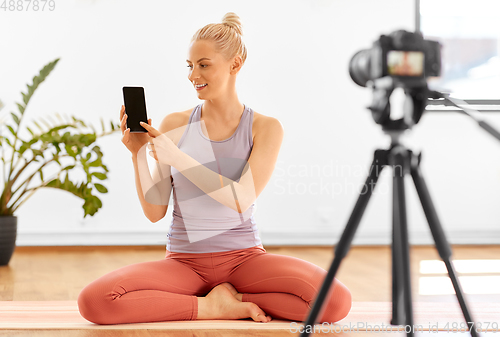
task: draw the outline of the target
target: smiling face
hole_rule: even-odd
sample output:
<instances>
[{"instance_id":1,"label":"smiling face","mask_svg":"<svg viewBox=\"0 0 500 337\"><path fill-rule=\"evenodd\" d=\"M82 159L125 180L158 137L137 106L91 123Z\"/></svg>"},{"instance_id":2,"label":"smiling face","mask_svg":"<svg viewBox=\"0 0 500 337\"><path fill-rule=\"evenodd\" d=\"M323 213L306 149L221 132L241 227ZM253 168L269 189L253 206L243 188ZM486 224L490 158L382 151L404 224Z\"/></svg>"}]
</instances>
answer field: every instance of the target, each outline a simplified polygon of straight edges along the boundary
<instances>
[{"instance_id":1,"label":"smiling face","mask_svg":"<svg viewBox=\"0 0 500 337\"><path fill-rule=\"evenodd\" d=\"M197 40L192 43L189 48L187 62L187 66L189 70L188 74L188 78L192 84L198 95L198 98L206 100L215 98L234 90L235 76L241 67L237 57L229 61L220 53L216 51L214 42L206 40ZM198 88L198 85L206 85L203 87Z\"/></svg>"}]
</instances>

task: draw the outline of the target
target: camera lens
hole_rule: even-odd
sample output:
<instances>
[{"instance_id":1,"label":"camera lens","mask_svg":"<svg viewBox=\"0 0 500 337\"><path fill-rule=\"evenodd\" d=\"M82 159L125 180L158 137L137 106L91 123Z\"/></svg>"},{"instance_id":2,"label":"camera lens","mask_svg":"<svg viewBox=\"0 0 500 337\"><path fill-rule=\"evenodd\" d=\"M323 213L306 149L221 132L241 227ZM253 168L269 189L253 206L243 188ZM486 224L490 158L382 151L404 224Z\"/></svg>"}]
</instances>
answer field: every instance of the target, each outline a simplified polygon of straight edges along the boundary
<instances>
[{"instance_id":1,"label":"camera lens","mask_svg":"<svg viewBox=\"0 0 500 337\"><path fill-rule=\"evenodd\" d=\"M364 49L366 50L361 50L356 53L352 58L349 65L349 73L353 81L357 84L363 87L366 87L366 83L371 80L371 76L370 53L371 49Z\"/></svg>"}]
</instances>

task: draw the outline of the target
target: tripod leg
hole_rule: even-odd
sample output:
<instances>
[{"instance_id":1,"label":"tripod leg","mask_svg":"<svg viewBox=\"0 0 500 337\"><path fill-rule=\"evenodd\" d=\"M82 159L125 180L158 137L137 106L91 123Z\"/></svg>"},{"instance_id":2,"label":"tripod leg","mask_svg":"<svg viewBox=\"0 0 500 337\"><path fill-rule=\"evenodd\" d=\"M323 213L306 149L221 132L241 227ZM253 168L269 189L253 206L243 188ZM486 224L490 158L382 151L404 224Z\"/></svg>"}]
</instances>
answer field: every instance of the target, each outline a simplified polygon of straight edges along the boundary
<instances>
[{"instance_id":1,"label":"tripod leg","mask_svg":"<svg viewBox=\"0 0 500 337\"><path fill-rule=\"evenodd\" d=\"M330 287L333 281L342 259L346 256L353 238L369 200L376 185L379 175L387 162L387 150L376 150L373 161L370 167L370 171L363 188L360 194L339 242L335 248L335 255L331 265L318 294L310 311L304 327L304 332L299 336L304 337L309 336L309 331L313 330L313 326L317 322L316 319L323 311L323 304L324 300L329 293Z\"/></svg>"},{"instance_id":2,"label":"tripod leg","mask_svg":"<svg viewBox=\"0 0 500 337\"><path fill-rule=\"evenodd\" d=\"M406 209L404 178L409 166L408 151L407 149L395 147L393 156L391 153L390 163L393 168L393 245L392 249L393 257L393 317L390 324L397 325L402 325L404 320L406 326L412 327L406 336L413 336L413 318L411 286L410 261ZM403 302L404 307L400 307Z\"/></svg>"},{"instance_id":3,"label":"tripod leg","mask_svg":"<svg viewBox=\"0 0 500 337\"><path fill-rule=\"evenodd\" d=\"M450 278L452 282L454 289L465 319L472 336L476 337L478 335L476 331L474 322L466 304L465 298L464 296L453 265L451 263L451 248L447 241L433 204L427 187L421 172L419 165L420 159L414 158L411 165L411 174L425 214L437 249L441 258L445 264Z\"/></svg>"}]
</instances>

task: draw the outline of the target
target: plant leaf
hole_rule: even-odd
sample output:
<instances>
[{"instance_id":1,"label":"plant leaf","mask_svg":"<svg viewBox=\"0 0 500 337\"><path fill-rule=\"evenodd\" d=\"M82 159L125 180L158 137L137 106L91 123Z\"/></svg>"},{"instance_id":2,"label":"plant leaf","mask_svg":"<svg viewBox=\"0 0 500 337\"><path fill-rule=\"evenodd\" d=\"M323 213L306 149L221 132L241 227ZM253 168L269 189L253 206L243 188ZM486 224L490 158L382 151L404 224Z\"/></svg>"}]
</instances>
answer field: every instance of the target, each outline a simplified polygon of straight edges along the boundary
<instances>
[{"instance_id":1,"label":"plant leaf","mask_svg":"<svg viewBox=\"0 0 500 337\"><path fill-rule=\"evenodd\" d=\"M103 155L103 154L100 149L101 148L97 145L96 145L91 149L99 156L97 157L102 157Z\"/></svg>"},{"instance_id":2,"label":"plant leaf","mask_svg":"<svg viewBox=\"0 0 500 337\"><path fill-rule=\"evenodd\" d=\"M23 114L25 110L25 106L21 105L21 104L16 102L17 105L20 113L21 113L21 115Z\"/></svg>"},{"instance_id":3,"label":"plant leaf","mask_svg":"<svg viewBox=\"0 0 500 337\"><path fill-rule=\"evenodd\" d=\"M43 151L36 149L31 149L33 153L34 156L42 156L43 158Z\"/></svg>"},{"instance_id":4,"label":"plant leaf","mask_svg":"<svg viewBox=\"0 0 500 337\"><path fill-rule=\"evenodd\" d=\"M91 167L98 167L102 165L102 162L100 157L95 160L87 164Z\"/></svg>"},{"instance_id":5,"label":"plant leaf","mask_svg":"<svg viewBox=\"0 0 500 337\"><path fill-rule=\"evenodd\" d=\"M26 105L29 101L30 97L24 93L23 92L21 93L23 97L23 101L25 104Z\"/></svg>"},{"instance_id":6,"label":"plant leaf","mask_svg":"<svg viewBox=\"0 0 500 337\"><path fill-rule=\"evenodd\" d=\"M40 119L44 125L45 124L50 130L51 126L47 121L46 121L42 118L40 116Z\"/></svg>"},{"instance_id":7,"label":"plant leaf","mask_svg":"<svg viewBox=\"0 0 500 337\"><path fill-rule=\"evenodd\" d=\"M40 130L41 131L43 132L44 130L37 121L33 121L33 122Z\"/></svg>"},{"instance_id":8,"label":"plant leaf","mask_svg":"<svg viewBox=\"0 0 500 337\"><path fill-rule=\"evenodd\" d=\"M97 172L93 172L90 174L94 176L98 179L100 180L104 180L108 177L107 176L105 173Z\"/></svg>"},{"instance_id":9,"label":"plant leaf","mask_svg":"<svg viewBox=\"0 0 500 337\"><path fill-rule=\"evenodd\" d=\"M10 125L6 125L6 126L12 134L12 135L16 136L16 133Z\"/></svg>"},{"instance_id":10,"label":"plant leaf","mask_svg":"<svg viewBox=\"0 0 500 337\"><path fill-rule=\"evenodd\" d=\"M12 117L17 125L19 125L20 121L19 117L15 114L12 112L11 113Z\"/></svg>"},{"instance_id":11,"label":"plant leaf","mask_svg":"<svg viewBox=\"0 0 500 337\"><path fill-rule=\"evenodd\" d=\"M52 179L46 186L48 187L60 189L67 191L85 200L83 207L84 209L84 218L88 215L93 215L102 207L102 203L100 199L92 194L92 189L90 188L83 182L78 185L76 185L69 180L66 179L63 183L60 179Z\"/></svg>"},{"instance_id":12,"label":"plant leaf","mask_svg":"<svg viewBox=\"0 0 500 337\"><path fill-rule=\"evenodd\" d=\"M41 69L38 75L33 77L33 84L31 85L27 84L28 90L27 94L23 93L22 94L23 98L23 102L27 105L30 99L40 83L42 83L45 79L48 76L60 59L58 58L51 62L50 62Z\"/></svg>"},{"instance_id":13,"label":"plant leaf","mask_svg":"<svg viewBox=\"0 0 500 337\"><path fill-rule=\"evenodd\" d=\"M85 202L83 206L85 213L84 218L88 215L92 215L96 213L98 209L102 207L102 203L100 199L98 197L91 195L90 197L86 198L85 197Z\"/></svg>"},{"instance_id":14,"label":"plant leaf","mask_svg":"<svg viewBox=\"0 0 500 337\"><path fill-rule=\"evenodd\" d=\"M94 185L97 190L101 193L107 193L108 191L106 187L98 183L95 183Z\"/></svg>"},{"instance_id":15,"label":"plant leaf","mask_svg":"<svg viewBox=\"0 0 500 337\"><path fill-rule=\"evenodd\" d=\"M56 163L60 166L62 166L59 160L59 155L55 154L54 156L53 154L53 158Z\"/></svg>"}]
</instances>

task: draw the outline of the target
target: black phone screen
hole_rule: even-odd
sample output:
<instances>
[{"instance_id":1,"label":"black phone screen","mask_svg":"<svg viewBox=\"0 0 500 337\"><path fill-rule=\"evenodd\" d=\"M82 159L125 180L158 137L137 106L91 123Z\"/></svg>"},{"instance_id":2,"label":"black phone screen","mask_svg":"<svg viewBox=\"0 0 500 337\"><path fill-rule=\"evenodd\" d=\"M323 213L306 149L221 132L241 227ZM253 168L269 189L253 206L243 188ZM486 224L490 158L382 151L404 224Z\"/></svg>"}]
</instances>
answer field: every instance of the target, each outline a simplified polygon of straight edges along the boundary
<instances>
[{"instance_id":1,"label":"black phone screen","mask_svg":"<svg viewBox=\"0 0 500 337\"><path fill-rule=\"evenodd\" d=\"M145 95L143 87L123 87L123 93L125 109L125 113L127 114L127 128L130 128L130 132L148 132L145 128L140 125L141 121L148 123L146 108Z\"/></svg>"}]
</instances>

